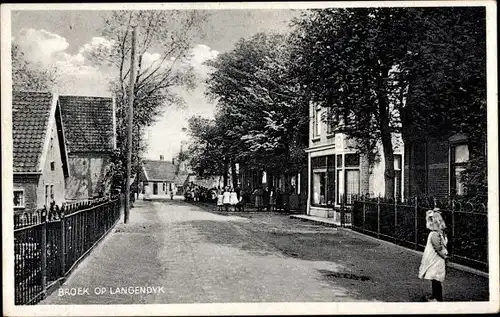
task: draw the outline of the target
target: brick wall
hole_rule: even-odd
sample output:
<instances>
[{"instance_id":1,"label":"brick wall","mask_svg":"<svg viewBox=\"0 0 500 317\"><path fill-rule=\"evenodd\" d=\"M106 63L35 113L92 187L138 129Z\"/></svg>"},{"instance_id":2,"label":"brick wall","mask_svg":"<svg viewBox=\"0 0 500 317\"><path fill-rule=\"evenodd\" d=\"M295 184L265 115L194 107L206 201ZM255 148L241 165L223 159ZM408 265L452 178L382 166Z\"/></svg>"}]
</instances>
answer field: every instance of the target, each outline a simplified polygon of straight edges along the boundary
<instances>
[{"instance_id":1,"label":"brick wall","mask_svg":"<svg viewBox=\"0 0 500 317\"><path fill-rule=\"evenodd\" d=\"M14 213L21 213L25 211L32 211L37 209L37 186L39 179L39 175L21 175L15 174L13 178L13 189L23 189L24 191L25 208L21 209L15 209Z\"/></svg>"},{"instance_id":2,"label":"brick wall","mask_svg":"<svg viewBox=\"0 0 500 317\"><path fill-rule=\"evenodd\" d=\"M449 193L449 143L445 141L432 140L427 142L422 141L409 145L405 148L405 154L406 158L404 166L405 178L405 192L412 196L429 195L427 196L446 197Z\"/></svg>"},{"instance_id":3,"label":"brick wall","mask_svg":"<svg viewBox=\"0 0 500 317\"><path fill-rule=\"evenodd\" d=\"M427 147L427 194L430 196L444 197L448 196L449 190L449 142L442 142L434 141L432 142L428 142Z\"/></svg>"}]
</instances>

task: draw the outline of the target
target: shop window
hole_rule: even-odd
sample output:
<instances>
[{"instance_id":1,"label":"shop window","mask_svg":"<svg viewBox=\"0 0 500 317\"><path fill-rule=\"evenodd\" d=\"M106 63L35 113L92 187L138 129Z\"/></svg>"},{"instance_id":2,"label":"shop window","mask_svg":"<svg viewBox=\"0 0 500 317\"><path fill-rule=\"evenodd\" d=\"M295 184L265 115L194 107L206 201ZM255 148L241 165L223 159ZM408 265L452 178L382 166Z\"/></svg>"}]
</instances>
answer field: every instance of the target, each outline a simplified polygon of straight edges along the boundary
<instances>
[{"instance_id":1,"label":"shop window","mask_svg":"<svg viewBox=\"0 0 500 317\"><path fill-rule=\"evenodd\" d=\"M337 200L338 204L343 200L348 205L352 204L354 200L360 193L360 158L359 154L345 154L342 159L342 155L337 155L337 166L336 170L337 174Z\"/></svg>"},{"instance_id":2,"label":"shop window","mask_svg":"<svg viewBox=\"0 0 500 317\"><path fill-rule=\"evenodd\" d=\"M469 150L467 144L458 144L452 146L451 151L451 185L452 195L460 196L465 194L465 190L464 185L461 178L462 173L465 171L467 163L469 159Z\"/></svg>"},{"instance_id":3,"label":"shop window","mask_svg":"<svg viewBox=\"0 0 500 317\"><path fill-rule=\"evenodd\" d=\"M330 206L334 204L335 192L335 156L332 155L328 156L316 157L311 159L311 178L312 183L311 189L312 193L311 198L311 204L315 206Z\"/></svg>"},{"instance_id":4,"label":"shop window","mask_svg":"<svg viewBox=\"0 0 500 317\"><path fill-rule=\"evenodd\" d=\"M17 189L13 191L14 196L14 200L13 202L14 204L14 208L25 208L25 204L24 191L23 189Z\"/></svg>"}]
</instances>

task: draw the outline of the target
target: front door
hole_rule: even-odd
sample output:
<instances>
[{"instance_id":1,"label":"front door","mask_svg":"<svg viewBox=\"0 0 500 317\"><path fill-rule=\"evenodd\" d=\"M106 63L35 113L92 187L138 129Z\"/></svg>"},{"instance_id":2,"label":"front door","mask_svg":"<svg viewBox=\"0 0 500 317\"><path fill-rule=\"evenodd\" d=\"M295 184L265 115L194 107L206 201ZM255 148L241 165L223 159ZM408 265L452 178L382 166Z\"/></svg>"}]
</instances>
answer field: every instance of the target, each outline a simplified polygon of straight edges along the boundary
<instances>
[{"instance_id":1,"label":"front door","mask_svg":"<svg viewBox=\"0 0 500 317\"><path fill-rule=\"evenodd\" d=\"M158 195L158 183L154 182L156 183L153 183L153 195Z\"/></svg>"}]
</instances>

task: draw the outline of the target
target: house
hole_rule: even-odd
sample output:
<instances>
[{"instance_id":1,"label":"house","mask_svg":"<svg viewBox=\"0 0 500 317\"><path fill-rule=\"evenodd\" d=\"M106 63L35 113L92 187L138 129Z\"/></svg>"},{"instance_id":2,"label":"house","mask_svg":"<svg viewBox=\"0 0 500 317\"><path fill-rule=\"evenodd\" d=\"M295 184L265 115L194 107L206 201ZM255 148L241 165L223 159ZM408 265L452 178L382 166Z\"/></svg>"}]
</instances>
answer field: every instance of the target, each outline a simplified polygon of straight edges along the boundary
<instances>
[{"instance_id":1,"label":"house","mask_svg":"<svg viewBox=\"0 0 500 317\"><path fill-rule=\"evenodd\" d=\"M60 206L65 200L65 182L70 176L67 151L65 144L65 131L63 127L61 110L58 95L46 92L14 91L12 95L13 152L14 212L18 214L28 212L32 212L45 206L49 207L53 201Z\"/></svg>"},{"instance_id":2,"label":"house","mask_svg":"<svg viewBox=\"0 0 500 317\"><path fill-rule=\"evenodd\" d=\"M404 164L405 184L405 193L409 196L425 196L439 198L444 198L465 195L464 186L460 178L460 173L465 170L465 167L469 159L469 147L467 135L459 133L449 136L446 136L441 139L432 139L416 140L405 146L406 158Z\"/></svg>"},{"instance_id":3,"label":"house","mask_svg":"<svg viewBox=\"0 0 500 317\"><path fill-rule=\"evenodd\" d=\"M341 198L346 197L346 203L351 204L355 196L365 194L372 196L383 196L385 189L384 170L385 166L381 146L378 147L376 160L371 161L368 156L356 150L355 140L348 138L345 134L336 132L331 122L323 120L328 109L320 106L310 105L310 126L308 154L308 182L309 186L307 202L307 215L333 218L339 220L339 214L334 210L341 205ZM404 148L399 135L393 134L396 179L395 184L395 196L402 197L403 189L403 182L402 163L404 159Z\"/></svg>"},{"instance_id":4,"label":"house","mask_svg":"<svg viewBox=\"0 0 500 317\"><path fill-rule=\"evenodd\" d=\"M144 160L143 163L140 178L142 185L142 192L144 195L144 199L159 198L169 197L172 192L175 194L177 193L177 187L181 181L178 178L177 168L172 161L165 161L163 156L161 155L159 160Z\"/></svg>"},{"instance_id":5,"label":"house","mask_svg":"<svg viewBox=\"0 0 500 317\"><path fill-rule=\"evenodd\" d=\"M71 201L91 199L102 195L110 189L106 177L106 169L111 161L111 156L116 147L116 122L114 98L106 97L72 96L61 95L59 99L61 109L63 124L65 128L66 145L68 155L70 175L66 185L66 199Z\"/></svg>"}]
</instances>

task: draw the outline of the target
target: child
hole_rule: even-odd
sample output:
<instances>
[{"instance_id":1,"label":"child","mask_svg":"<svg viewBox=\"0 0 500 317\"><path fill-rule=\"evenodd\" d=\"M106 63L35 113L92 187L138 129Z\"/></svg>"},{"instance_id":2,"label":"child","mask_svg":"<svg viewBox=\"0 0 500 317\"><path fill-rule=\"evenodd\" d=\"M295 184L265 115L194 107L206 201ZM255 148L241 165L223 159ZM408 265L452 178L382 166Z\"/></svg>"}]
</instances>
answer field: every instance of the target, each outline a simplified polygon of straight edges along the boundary
<instances>
[{"instance_id":1,"label":"child","mask_svg":"<svg viewBox=\"0 0 500 317\"><path fill-rule=\"evenodd\" d=\"M219 189L217 196L217 203L218 211L221 212L223 208L223 195L222 190Z\"/></svg>"},{"instance_id":2,"label":"child","mask_svg":"<svg viewBox=\"0 0 500 317\"><path fill-rule=\"evenodd\" d=\"M238 199L237 194L231 187L230 194L230 205L234 206L233 207L233 210L236 211L236 206L238 203Z\"/></svg>"},{"instance_id":3,"label":"child","mask_svg":"<svg viewBox=\"0 0 500 317\"><path fill-rule=\"evenodd\" d=\"M436 209L427 211L426 218L426 225L427 229L431 230L428 237L426 247L425 247L419 271L419 278L424 279L431 280L432 288L432 296L428 301L443 301L442 288L442 283L445 278L445 263L448 253L446 247L448 241L446 235L443 231L446 227L443 219L438 209Z\"/></svg>"},{"instance_id":4,"label":"child","mask_svg":"<svg viewBox=\"0 0 500 317\"><path fill-rule=\"evenodd\" d=\"M229 189L227 186L224 190L223 195L223 203L225 207L225 211L227 212L229 211L230 199L230 194Z\"/></svg>"}]
</instances>

